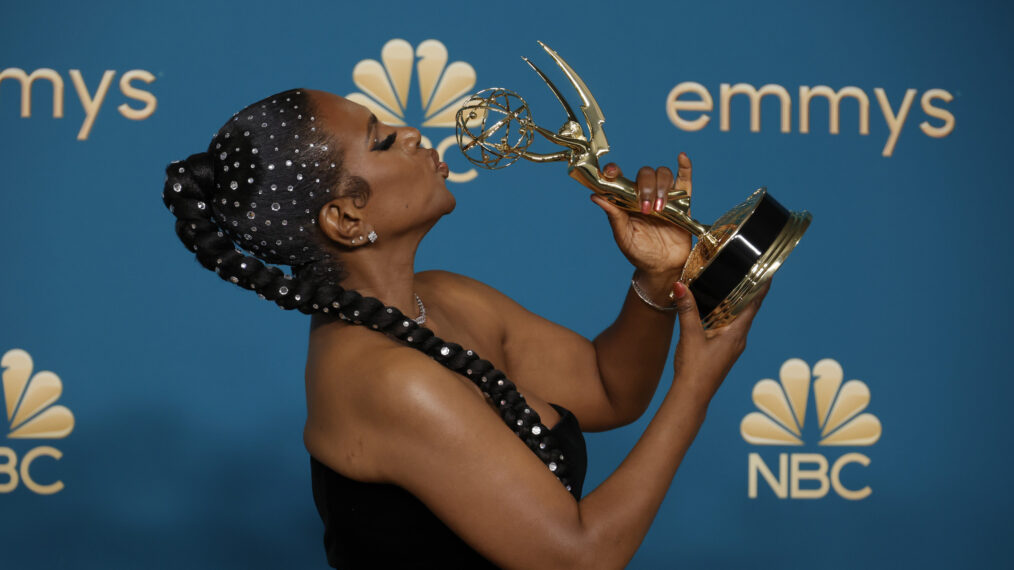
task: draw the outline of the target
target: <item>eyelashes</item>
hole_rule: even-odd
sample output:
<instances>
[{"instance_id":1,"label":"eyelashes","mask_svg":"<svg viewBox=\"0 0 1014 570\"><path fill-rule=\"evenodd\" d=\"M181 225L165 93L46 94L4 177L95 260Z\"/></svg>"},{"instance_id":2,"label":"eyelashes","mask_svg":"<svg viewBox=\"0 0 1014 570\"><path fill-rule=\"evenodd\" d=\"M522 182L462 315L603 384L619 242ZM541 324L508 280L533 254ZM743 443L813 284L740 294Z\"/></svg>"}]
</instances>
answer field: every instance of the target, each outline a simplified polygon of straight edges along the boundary
<instances>
[{"instance_id":1,"label":"eyelashes","mask_svg":"<svg viewBox=\"0 0 1014 570\"><path fill-rule=\"evenodd\" d=\"M396 133L392 133L383 140L377 143L375 143L371 150L386 150L390 148L393 144L396 138Z\"/></svg>"}]
</instances>

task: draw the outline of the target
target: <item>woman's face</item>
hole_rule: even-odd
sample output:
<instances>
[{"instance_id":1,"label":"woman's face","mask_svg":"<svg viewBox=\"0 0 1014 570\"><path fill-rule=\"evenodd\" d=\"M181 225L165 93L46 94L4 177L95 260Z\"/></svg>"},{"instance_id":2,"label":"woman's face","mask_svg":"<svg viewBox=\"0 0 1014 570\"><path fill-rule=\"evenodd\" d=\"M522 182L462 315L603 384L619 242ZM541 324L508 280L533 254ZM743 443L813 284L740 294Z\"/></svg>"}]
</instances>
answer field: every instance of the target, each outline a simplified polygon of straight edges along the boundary
<instances>
[{"instance_id":1,"label":"woman's face","mask_svg":"<svg viewBox=\"0 0 1014 570\"><path fill-rule=\"evenodd\" d=\"M410 127L395 127L382 123L365 107L338 96L326 92L312 91L318 117L324 127L337 138L347 174L360 177L368 182L372 194L364 209L369 222L381 236L432 225L439 217L452 211L455 205L454 197L446 187L447 165L439 161L436 151L419 147L421 136L417 129Z\"/></svg>"}]
</instances>

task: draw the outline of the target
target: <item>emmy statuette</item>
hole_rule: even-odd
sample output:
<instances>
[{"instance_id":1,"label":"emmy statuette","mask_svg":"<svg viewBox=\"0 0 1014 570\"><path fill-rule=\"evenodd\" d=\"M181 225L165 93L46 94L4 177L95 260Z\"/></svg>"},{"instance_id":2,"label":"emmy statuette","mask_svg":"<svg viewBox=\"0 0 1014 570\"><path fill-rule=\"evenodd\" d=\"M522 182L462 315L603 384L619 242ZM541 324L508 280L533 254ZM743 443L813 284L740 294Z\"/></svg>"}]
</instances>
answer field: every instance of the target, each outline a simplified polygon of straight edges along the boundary
<instances>
[{"instance_id":1,"label":"emmy statuette","mask_svg":"<svg viewBox=\"0 0 1014 570\"><path fill-rule=\"evenodd\" d=\"M610 148L603 129L604 115L585 83L556 51L538 42L557 64L578 93L585 122L583 128L569 104L549 78L529 58L523 58L547 85L564 108L568 119L556 132L545 129L534 122L527 102L517 93L501 88L486 89L471 96L457 113L457 142L468 160L478 166L489 169L503 168L522 158L534 162L566 162L570 176L619 207L638 213L638 193L634 182L622 177L607 179L599 169L599 160ZM680 279L693 292L705 328L719 327L732 321L778 269L801 238L811 220L810 212L789 212L761 188L709 226L700 223L689 216L690 195L672 188L663 211L651 213L683 228L695 236L697 241L689 256ZM529 151L536 134L561 147L559 151L546 154Z\"/></svg>"}]
</instances>

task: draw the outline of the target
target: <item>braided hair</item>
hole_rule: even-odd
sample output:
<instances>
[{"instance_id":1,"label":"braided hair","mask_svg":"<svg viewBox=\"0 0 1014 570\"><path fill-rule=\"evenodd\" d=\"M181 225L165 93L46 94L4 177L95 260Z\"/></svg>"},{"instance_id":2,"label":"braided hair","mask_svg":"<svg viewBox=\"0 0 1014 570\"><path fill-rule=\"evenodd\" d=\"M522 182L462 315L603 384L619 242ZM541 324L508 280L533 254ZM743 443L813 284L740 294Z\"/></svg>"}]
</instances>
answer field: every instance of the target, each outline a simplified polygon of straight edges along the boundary
<instances>
[{"instance_id":1,"label":"braided hair","mask_svg":"<svg viewBox=\"0 0 1014 570\"><path fill-rule=\"evenodd\" d=\"M473 351L444 340L394 307L339 286L343 275L339 263L329 254L315 216L334 197L350 196L362 207L371 196L367 182L344 171L338 141L317 127L312 98L303 90L289 90L252 104L233 116L213 138L207 150L167 166L162 201L176 218L175 232L184 245L196 254L198 262L224 279L251 291L287 310L296 309L305 314L324 313L382 332L421 352L472 381L498 410L502 419L572 492L567 465L551 433L506 375ZM292 273L285 273L277 265L290 265Z\"/></svg>"}]
</instances>

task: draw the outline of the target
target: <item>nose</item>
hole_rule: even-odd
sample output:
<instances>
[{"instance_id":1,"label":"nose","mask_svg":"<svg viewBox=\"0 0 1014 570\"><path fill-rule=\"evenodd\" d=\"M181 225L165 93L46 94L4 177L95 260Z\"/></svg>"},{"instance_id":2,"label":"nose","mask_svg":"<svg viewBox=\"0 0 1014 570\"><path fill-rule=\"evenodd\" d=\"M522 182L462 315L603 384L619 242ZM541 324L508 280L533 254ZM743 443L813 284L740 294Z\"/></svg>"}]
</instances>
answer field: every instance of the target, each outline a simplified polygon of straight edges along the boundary
<instances>
[{"instance_id":1,"label":"nose","mask_svg":"<svg viewBox=\"0 0 1014 570\"><path fill-rule=\"evenodd\" d=\"M420 131L413 127L407 126L401 128L397 138L402 140L406 146L407 145L413 148L418 148L422 137Z\"/></svg>"}]
</instances>

